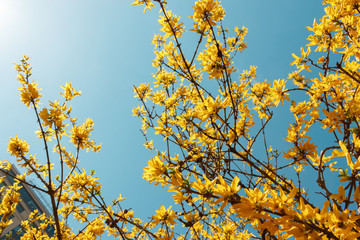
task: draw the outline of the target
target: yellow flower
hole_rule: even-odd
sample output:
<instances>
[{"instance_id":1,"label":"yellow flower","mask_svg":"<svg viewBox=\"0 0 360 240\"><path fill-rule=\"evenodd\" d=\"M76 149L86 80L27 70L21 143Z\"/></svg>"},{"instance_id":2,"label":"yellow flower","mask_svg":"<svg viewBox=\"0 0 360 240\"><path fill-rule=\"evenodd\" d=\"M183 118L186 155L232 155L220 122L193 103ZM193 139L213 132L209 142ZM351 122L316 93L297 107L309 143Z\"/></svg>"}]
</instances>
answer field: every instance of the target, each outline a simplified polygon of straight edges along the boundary
<instances>
[{"instance_id":1,"label":"yellow flower","mask_svg":"<svg viewBox=\"0 0 360 240\"><path fill-rule=\"evenodd\" d=\"M97 218L90 222L85 232L87 233L91 233L91 237L98 236L104 233L105 229L104 223L102 219Z\"/></svg>"},{"instance_id":2,"label":"yellow flower","mask_svg":"<svg viewBox=\"0 0 360 240\"><path fill-rule=\"evenodd\" d=\"M333 194L329 197L332 199L336 199L340 204L346 200L345 191L345 189L343 185L340 185L338 188L338 193L334 194Z\"/></svg>"},{"instance_id":3,"label":"yellow flower","mask_svg":"<svg viewBox=\"0 0 360 240\"><path fill-rule=\"evenodd\" d=\"M177 82L175 74L162 69L157 74L153 74L153 76L156 80L154 83L155 87L157 87L161 85L164 89Z\"/></svg>"},{"instance_id":4,"label":"yellow flower","mask_svg":"<svg viewBox=\"0 0 360 240\"><path fill-rule=\"evenodd\" d=\"M27 155L25 154L29 152L29 146L26 141L23 140L18 138L17 134L15 137L16 138L10 138L10 140L8 144L8 148L7 150L13 157L13 155L17 157L18 158L22 158L20 157Z\"/></svg>"},{"instance_id":5,"label":"yellow flower","mask_svg":"<svg viewBox=\"0 0 360 240\"><path fill-rule=\"evenodd\" d=\"M77 148L84 149L86 148L88 150L90 149L95 152L99 151L101 147L101 145L96 145L94 141L90 140L90 136L93 129L94 123L92 119L88 118L82 125L78 126L74 126L71 131L71 138L70 142L72 142Z\"/></svg>"},{"instance_id":6,"label":"yellow flower","mask_svg":"<svg viewBox=\"0 0 360 240\"><path fill-rule=\"evenodd\" d=\"M145 84L143 83L141 84L137 87L134 86L135 99L136 98L144 99L144 97L146 102L146 99L149 95L152 90L153 89L149 88L150 84Z\"/></svg>"},{"instance_id":7,"label":"yellow flower","mask_svg":"<svg viewBox=\"0 0 360 240\"><path fill-rule=\"evenodd\" d=\"M203 71L205 71L209 73L209 79L219 79L224 77L225 71L229 74L230 74L236 71L232 65L231 59L228 53L224 47L220 44L213 44L203 51L204 52L199 53L197 60L200 61L201 65L203 65Z\"/></svg>"},{"instance_id":8,"label":"yellow flower","mask_svg":"<svg viewBox=\"0 0 360 240\"><path fill-rule=\"evenodd\" d=\"M97 182L98 178L92 176L92 174L88 176L83 168L82 173L78 174L75 170L72 176L71 174L68 181L69 189L75 193L72 196L73 199L78 198L88 199L92 193L88 190L90 189L95 192L96 192L100 191L101 187L101 183L100 185L98 181Z\"/></svg>"},{"instance_id":9,"label":"yellow flower","mask_svg":"<svg viewBox=\"0 0 360 240\"><path fill-rule=\"evenodd\" d=\"M47 126L51 128L65 130L62 128L66 127L66 125L62 123L67 119L67 115L65 113L68 109L66 105L66 103L62 105L60 105L58 100L57 100L53 102L50 102L50 106L53 108L49 110L47 108L43 108L40 112L39 115L40 117L43 121L43 126Z\"/></svg>"},{"instance_id":10,"label":"yellow flower","mask_svg":"<svg viewBox=\"0 0 360 240\"><path fill-rule=\"evenodd\" d=\"M274 104L277 106L280 102L282 106L283 105L283 101L286 100L290 101L289 95L286 91L285 87L286 81L282 80L274 80L273 85L270 90L270 94L273 98L274 100Z\"/></svg>"},{"instance_id":11,"label":"yellow flower","mask_svg":"<svg viewBox=\"0 0 360 240\"><path fill-rule=\"evenodd\" d=\"M194 29L197 31L202 32L202 33L206 31L212 26L216 25L216 23L224 19L225 14L225 10L221 6L219 1L209 0L200 0L196 2L195 1L195 6L193 6L194 12L192 16L191 17L194 21Z\"/></svg>"},{"instance_id":12,"label":"yellow flower","mask_svg":"<svg viewBox=\"0 0 360 240\"><path fill-rule=\"evenodd\" d=\"M155 47L155 49L160 48L165 42L164 37L159 34L154 34L154 36L152 40L152 43Z\"/></svg>"},{"instance_id":13,"label":"yellow flower","mask_svg":"<svg viewBox=\"0 0 360 240\"><path fill-rule=\"evenodd\" d=\"M150 1L152 0L135 0L132 5L143 5L145 4L144 14L148 8L149 11L150 9L151 11L151 7L155 7L155 5Z\"/></svg>"},{"instance_id":14,"label":"yellow flower","mask_svg":"<svg viewBox=\"0 0 360 240\"><path fill-rule=\"evenodd\" d=\"M172 36L174 37L172 38L178 38L182 37L182 33L185 32L184 27L182 22L180 22L180 17L175 16L171 11L167 11L163 14L166 14L166 16L160 16L160 19L158 20L159 24L163 27L160 30L165 33L164 38L166 38Z\"/></svg>"},{"instance_id":15,"label":"yellow flower","mask_svg":"<svg viewBox=\"0 0 360 240\"><path fill-rule=\"evenodd\" d=\"M164 184L165 182L162 175L166 172L166 170L163 161L159 156L156 156L149 161L148 162L148 166L144 168L144 171L143 178L151 183L154 182L155 182L155 186L156 185L160 183Z\"/></svg>"},{"instance_id":16,"label":"yellow flower","mask_svg":"<svg viewBox=\"0 0 360 240\"><path fill-rule=\"evenodd\" d=\"M173 225L178 224L173 220L177 218L175 215L175 213L172 209L171 211L171 205L167 210L162 204L160 208L161 209L156 210L156 214L157 215L153 216L154 222L155 224L162 223L166 224L167 225Z\"/></svg>"},{"instance_id":17,"label":"yellow flower","mask_svg":"<svg viewBox=\"0 0 360 240\"><path fill-rule=\"evenodd\" d=\"M20 88L19 88L21 99L21 100L26 106L30 108L30 103L34 102L35 106L38 106L40 99L41 95L42 96L39 92L40 88L37 88L38 84L39 83L37 83L31 82L33 83L25 84Z\"/></svg>"},{"instance_id":18,"label":"yellow flower","mask_svg":"<svg viewBox=\"0 0 360 240\"><path fill-rule=\"evenodd\" d=\"M215 179L211 181L204 175L203 176L204 181L205 179L205 183L203 183L195 174L196 183L194 180L191 184L191 187L198 191L200 193L201 197L205 199L209 198L213 196L213 187L214 189L216 179Z\"/></svg>"},{"instance_id":19,"label":"yellow flower","mask_svg":"<svg viewBox=\"0 0 360 240\"><path fill-rule=\"evenodd\" d=\"M218 195L222 195L221 196L217 201L216 199L215 204L223 202L222 203L222 207L221 205L220 209L223 209L231 198L237 193L239 192L241 188L239 185L240 180L238 176L235 176L230 186L226 183L224 179L219 175L218 177L220 184L217 184L213 189L214 194Z\"/></svg>"},{"instance_id":20,"label":"yellow flower","mask_svg":"<svg viewBox=\"0 0 360 240\"><path fill-rule=\"evenodd\" d=\"M64 89L64 93L60 93L61 95L65 97L66 101L70 101L72 99L76 96L80 96L81 95L81 91L77 91L72 87L71 83L66 82L65 86L62 86L60 87Z\"/></svg>"}]
</instances>

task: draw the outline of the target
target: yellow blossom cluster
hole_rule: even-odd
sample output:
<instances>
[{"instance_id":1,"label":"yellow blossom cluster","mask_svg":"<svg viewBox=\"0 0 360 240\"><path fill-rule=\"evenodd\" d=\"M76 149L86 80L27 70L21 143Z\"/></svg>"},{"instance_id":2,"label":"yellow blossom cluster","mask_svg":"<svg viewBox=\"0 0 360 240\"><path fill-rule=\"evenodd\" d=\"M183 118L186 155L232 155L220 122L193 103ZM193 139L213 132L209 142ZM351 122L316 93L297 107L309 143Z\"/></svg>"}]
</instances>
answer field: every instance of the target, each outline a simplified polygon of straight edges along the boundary
<instances>
[{"instance_id":1,"label":"yellow blossom cluster","mask_svg":"<svg viewBox=\"0 0 360 240\"><path fill-rule=\"evenodd\" d=\"M223 26L225 11L218 0L199 0L194 3L193 13L190 17L193 21L192 34L195 52L188 54L189 49L181 44L187 28L174 13L166 9L166 1L152 1L160 6L160 34L155 34L153 39L155 58L152 65L157 68L153 84L144 83L134 89L135 96L142 103L132 111L141 120L147 148L154 151L155 155L144 169L144 179L156 185L160 184L172 193L176 208L161 208L153 218L161 226L157 233L164 239L288 239L355 239L359 237L360 227L359 203L360 197L360 136L359 123L360 45L359 40L360 4L356 1L323 0L326 15L312 24L307 46L300 49L301 55L293 54L294 60L290 64L298 68L288 75L293 84L289 90L286 80L280 79L271 81L257 79L255 65L237 74L235 55L246 50L245 37L248 29L235 27L233 33ZM272 123L280 105L288 106L294 120L290 125L284 140L286 144L276 143L282 151L268 145L267 127ZM164 140L166 148L157 147L147 139L153 133ZM174 224L182 223L187 233L174 237ZM317 142L315 127L329 141ZM327 183L338 177L336 188ZM134 1L136 5L145 4L148 10L149 3ZM308 191L309 178L313 183ZM317 195L322 196L320 201L316 201ZM164 223L167 218L171 223Z\"/></svg>"},{"instance_id":2,"label":"yellow blossom cluster","mask_svg":"<svg viewBox=\"0 0 360 240\"><path fill-rule=\"evenodd\" d=\"M18 165L24 169L24 174L15 176L11 170L11 165L6 161L1 161L0 171L15 181L14 185L0 188L2 195L0 209L2 218L0 232L12 223L11 216L14 212L17 204L20 200L20 183L36 189L49 197L51 210L50 215L34 210L21 225L22 239L96 239L106 233L115 237L133 238L151 233L143 230L148 223L143 223L121 207L120 202L124 200L121 196L110 204L107 204L101 194L101 186L93 170L89 173L79 167L81 150L90 150L97 152L102 148L91 139L91 135L94 130L94 122L88 118L81 124L77 124L77 118L72 116L72 106L68 104L75 96L79 96L81 92L74 89L71 83L66 83L61 94L65 101L58 100L50 101L48 107L39 108L41 96L38 92L38 83L30 82L31 73L30 58L25 55L20 64L16 64L15 68L18 72L18 80L22 86L20 90L21 101L28 107L32 107L36 116L39 128L36 132L37 136L42 139L45 153L42 158L38 159L35 154L29 154L30 148L28 143L17 136L10 138L8 145L8 152L17 159ZM69 225L69 219L77 220L83 226L78 232ZM41 187L33 184L30 178L36 178L42 183ZM48 227L55 229L54 236L48 236ZM50 145L53 141L55 155L50 152ZM75 155L68 150L72 145L75 150Z\"/></svg>"},{"instance_id":3,"label":"yellow blossom cluster","mask_svg":"<svg viewBox=\"0 0 360 240\"><path fill-rule=\"evenodd\" d=\"M16 207L20 200L20 193L18 192L21 187L15 182L13 185L6 188L3 185L0 189L1 196L0 213L1 218L0 225L0 234L13 222L12 217L12 216L16 209ZM1 184L5 178L3 176L0 180Z\"/></svg>"},{"instance_id":4,"label":"yellow blossom cluster","mask_svg":"<svg viewBox=\"0 0 360 240\"><path fill-rule=\"evenodd\" d=\"M24 156L29 152L29 146L27 142L21 139L19 139L17 135L13 138L10 138L7 151L12 155L16 156L16 157L21 159Z\"/></svg>"},{"instance_id":5,"label":"yellow blossom cluster","mask_svg":"<svg viewBox=\"0 0 360 240\"><path fill-rule=\"evenodd\" d=\"M21 99L21 100L26 106L30 108L30 105L33 104L36 106L38 106L40 99L41 95L42 96L39 92L38 84L34 82L30 82L29 79L31 77L32 73L31 74L32 68L28 62L29 58L29 57L25 55L23 59L21 60L21 64L15 64L15 68L18 73L17 78L17 80L21 83L22 87L20 88L19 88Z\"/></svg>"}]
</instances>

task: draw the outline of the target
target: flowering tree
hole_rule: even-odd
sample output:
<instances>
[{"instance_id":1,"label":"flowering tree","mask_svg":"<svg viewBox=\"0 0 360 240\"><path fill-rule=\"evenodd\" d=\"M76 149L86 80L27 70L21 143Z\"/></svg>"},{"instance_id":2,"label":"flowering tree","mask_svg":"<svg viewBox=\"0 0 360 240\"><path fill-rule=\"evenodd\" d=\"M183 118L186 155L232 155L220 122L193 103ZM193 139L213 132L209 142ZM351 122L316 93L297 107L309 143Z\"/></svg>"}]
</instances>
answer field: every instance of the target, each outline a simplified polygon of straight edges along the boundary
<instances>
[{"instance_id":1,"label":"flowering tree","mask_svg":"<svg viewBox=\"0 0 360 240\"><path fill-rule=\"evenodd\" d=\"M166 1L156 1L138 0L134 4L145 5L145 10L159 5L162 15L159 21L162 33L155 36L153 40L156 56L153 64L157 69L153 85L143 84L133 89L142 104L133 113L142 119L144 136L149 139L149 129L162 136L166 144L165 149L155 149L152 141L146 141L146 146L156 152L145 169L144 178L151 183L167 186L180 210L176 213L169 210L162 215L164 230L157 234L174 237L172 229L176 222L188 229L181 237L199 239L233 239L240 238L280 239L292 237L303 239L355 239L360 236L359 204L360 200L359 173L360 165L359 97L358 88L360 81L359 63L360 53L359 17L360 6L357 0L324 0L325 15L309 29L312 33L308 38L309 44L305 51L302 47L300 56L293 54L294 60L291 64L298 68L288 76L294 81L289 90L285 85L286 80L275 80L271 83L256 81L256 66L237 73L233 57L247 47L244 41L247 29L243 27L230 31L221 24L226 14L219 1L203 0L195 2L192 29L197 38L192 47L196 50L190 55L186 55L181 43L186 27L175 14L166 8ZM268 123L272 121L277 106L291 99L290 110L296 121L290 125L285 141L292 145L282 153L271 146L265 134ZM320 149L312 139L310 128L318 128L317 135L326 130L328 139ZM292 95L293 91L304 93L300 103ZM330 178L339 178L335 187L328 184ZM315 179L317 187L305 180L310 176ZM219 88L210 87L207 82L216 82ZM309 186L316 191L308 193ZM311 55L311 51L319 52Z\"/></svg>"},{"instance_id":2,"label":"flowering tree","mask_svg":"<svg viewBox=\"0 0 360 240\"><path fill-rule=\"evenodd\" d=\"M0 161L0 171L16 182L11 186L1 188L2 200L0 207L1 217L0 233L12 223L11 216L15 211L21 197L19 191L22 185L26 185L41 192L49 197L51 211L50 216L37 210L31 213L27 220L21 223L21 230L17 233L8 235L7 239L53 239L95 239L106 232L110 235L124 239L131 239L146 236L156 239L156 235L147 229L147 225L143 226L141 221L133 216L133 212L122 208L120 202L124 200L121 195L109 204L105 202L104 198L101 194L101 185L92 170L89 174L83 169L79 168L80 154L82 150L98 152L102 145L97 145L91 137L94 124L91 119L87 119L82 123L78 123L77 118L72 115L72 108L69 102L75 97L81 95L81 92L75 90L70 83L66 83L62 88L63 101L57 100L49 102L49 107L40 108L40 100L42 96L38 83L31 81L32 69L29 62L30 58L25 55L20 64L16 64L15 68L18 73L17 79L21 85L19 89L22 103L33 110L40 128L36 132L38 138L42 139L45 153L45 161L40 160L33 154L29 154L29 144L17 136L11 137L8 146L8 152L15 157L19 165L25 172L20 175L15 175L11 168L11 164L7 161ZM76 232L69 223L71 219L78 221L82 227ZM32 184L29 179L30 175L36 178L42 183L42 187ZM50 228L55 229L54 236L49 236L46 230ZM132 226L132 230L127 230L128 225Z\"/></svg>"},{"instance_id":3,"label":"flowering tree","mask_svg":"<svg viewBox=\"0 0 360 240\"><path fill-rule=\"evenodd\" d=\"M31 80L31 68L27 55L16 66L22 102L34 111L39 125L37 136L43 140L46 156L44 161L38 160L34 154L29 154L29 144L17 136L10 139L8 150L25 170L24 174L12 177L20 183L29 185L48 195L51 203L51 216L32 214L22 225L23 239L95 239L105 233L119 239L284 239L292 237L303 239L355 239L360 237L359 205L360 201L359 171L360 167L359 92L360 33L358 29L360 6L355 0L324 0L326 14L309 29L311 33L307 50L301 49L301 56L294 55L293 63L298 69L288 75L293 84L286 88L286 80L275 80L271 83L256 80L256 67L237 72L234 56L246 49L245 36L248 29L235 27L233 32L221 24L226 12L217 0L198 0L194 6L192 31L195 38L192 55L187 55L182 43L183 33L188 31L178 16L168 9L165 0L135 0L134 5L145 5L145 11L155 7L160 9L160 33L154 36L155 57L153 64L156 69L153 83L144 83L133 88L140 103L132 112L142 120L142 131L146 141L145 146L155 153L144 170L144 179L156 185L161 185L173 193L174 206L162 207L146 222L135 217L132 211L121 208L122 196L108 204L101 195L101 186L93 172L89 173L79 167L80 152L84 150L100 151L100 147L90 138L94 123L90 118L80 125L74 116L69 101L81 94L68 83L62 87L64 100L50 102L49 107L39 108L41 95L37 83ZM290 111L296 120L290 124L285 141L291 145L281 153L265 134L267 127L284 101L291 101ZM16 183L1 200L2 220L1 231L12 222L9 218L19 200ZM328 140L319 144L314 141L310 129L316 128L316 134L327 134ZM69 224L70 217L78 220L84 228L76 232ZM29 175L34 175L43 183L42 187L32 185L28 180ZM153 134L161 136L165 143L154 147ZM48 236L43 230L52 225L56 230L54 236ZM292 96L294 92L304 93L300 102ZM9 165L4 163L1 171L9 176ZM37 220L42 222L36 229L31 223ZM339 178L335 183L329 186L329 179ZM317 183L305 181L310 175ZM51 154L51 143L55 154ZM216 88L208 82L216 83Z\"/></svg>"}]
</instances>

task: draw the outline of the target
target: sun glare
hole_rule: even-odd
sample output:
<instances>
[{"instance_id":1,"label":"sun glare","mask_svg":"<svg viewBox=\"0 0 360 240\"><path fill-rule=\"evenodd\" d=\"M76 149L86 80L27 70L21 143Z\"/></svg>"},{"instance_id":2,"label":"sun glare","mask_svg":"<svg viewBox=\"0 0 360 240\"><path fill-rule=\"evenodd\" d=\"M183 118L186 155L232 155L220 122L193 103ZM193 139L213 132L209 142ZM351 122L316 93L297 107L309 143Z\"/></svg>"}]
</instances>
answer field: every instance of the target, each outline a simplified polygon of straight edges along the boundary
<instances>
[{"instance_id":1,"label":"sun glare","mask_svg":"<svg viewBox=\"0 0 360 240\"><path fill-rule=\"evenodd\" d=\"M10 27L15 20L16 22L17 16L18 18L19 13L20 12L16 11L16 5L15 1L7 0L0 0L0 31L2 32Z\"/></svg>"}]
</instances>

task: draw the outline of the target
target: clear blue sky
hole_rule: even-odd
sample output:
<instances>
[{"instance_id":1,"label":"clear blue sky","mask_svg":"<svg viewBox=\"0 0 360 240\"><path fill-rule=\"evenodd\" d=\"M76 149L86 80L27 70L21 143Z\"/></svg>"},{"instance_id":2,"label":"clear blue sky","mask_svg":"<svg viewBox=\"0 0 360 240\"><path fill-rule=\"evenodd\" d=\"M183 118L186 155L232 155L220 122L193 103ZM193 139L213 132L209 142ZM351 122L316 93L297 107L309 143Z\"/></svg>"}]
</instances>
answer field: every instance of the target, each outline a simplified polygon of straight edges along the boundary
<instances>
[{"instance_id":1,"label":"clear blue sky","mask_svg":"<svg viewBox=\"0 0 360 240\"><path fill-rule=\"evenodd\" d=\"M87 117L93 118L95 125L94 139L104 145L99 154L81 154L81 166L88 170L94 169L102 184L105 197L110 201L120 193L127 198L125 206L132 208L137 216L145 217L153 215L161 204L169 205L169 195L160 187L152 187L141 178L143 170L151 155L143 146L144 140L139 130L141 124L139 120L131 116L132 107L137 106L137 101L133 97L132 86L144 82L152 82L151 74L156 70L152 68L153 50L150 39L160 29L157 23L158 9L143 14L143 7L131 6L132 0L63 0L59 1L37 0L0 0L0 107L2 115L0 129L0 159L14 161L6 152L8 138L17 134L31 144L31 152L36 153L39 158L43 157L41 144L35 138L36 123L34 114L21 104L17 88L16 73L12 64L19 61L24 53L32 56L33 77L42 89L43 98L42 103L59 98L60 85L71 81L76 90L82 90L82 95L73 101L74 113L82 121ZM247 39L248 49L237 58L236 66L241 70L253 65L258 66L258 81L285 78L293 69L289 64L292 60L291 53L298 53L301 46L305 45L308 32L304 27L312 25L314 19L323 16L323 7L320 0L278 0L274 1L262 0L253 1L245 0L226 0L222 2L227 14L224 24L231 29L235 26L246 26L249 30ZM188 22L187 16L191 15L193 0L168 0L170 8ZM285 137L287 125L282 129L277 129L270 133ZM192 39L185 40L190 44Z\"/></svg>"}]
</instances>

